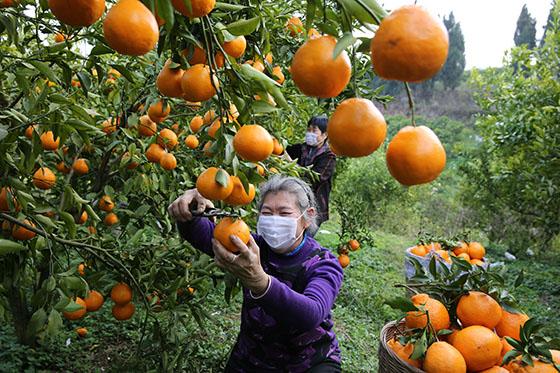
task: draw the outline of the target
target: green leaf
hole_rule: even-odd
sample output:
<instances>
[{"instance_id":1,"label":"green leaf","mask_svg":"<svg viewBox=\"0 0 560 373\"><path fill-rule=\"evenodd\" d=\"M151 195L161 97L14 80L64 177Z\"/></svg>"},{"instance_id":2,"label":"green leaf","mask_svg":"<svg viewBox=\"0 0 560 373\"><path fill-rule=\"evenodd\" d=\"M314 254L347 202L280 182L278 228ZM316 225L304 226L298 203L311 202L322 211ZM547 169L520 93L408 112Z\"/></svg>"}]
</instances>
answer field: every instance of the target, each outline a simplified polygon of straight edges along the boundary
<instances>
[{"instance_id":1,"label":"green leaf","mask_svg":"<svg viewBox=\"0 0 560 373\"><path fill-rule=\"evenodd\" d=\"M246 9L249 7L245 6L236 4L231 4L220 2L216 2L215 8L220 10L229 11L237 11Z\"/></svg>"},{"instance_id":2,"label":"green leaf","mask_svg":"<svg viewBox=\"0 0 560 373\"><path fill-rule=\"evenodd\" d=\"M256 30L259 25L261 20L260 17L252 17L254 18L240 20L233 22L226 26L227 31L237 36L250 34Z\"/></svg>"},{"instance_id":3,"label":"green leaf","mask_svg":"<svg viewBox=\"0 0 560 373\"><path fill-rule=\"evenodd\" d=\"M54 82L58 82L58 78L57 77L51 69L46 63L38 61L26 61L38 70L44 75L51 81Z\"/></svg>"},{"instance_id":4,"label":"green leaf","mask_svg":"<svg viewBox=\"0 0 560 373\"><path fill-rule=\"evenodd\" d=\"M8 134L8 126L4 125L0 125L0 140L3 140Z\"/></svg>"},{"instance_id":5,"label":"green leaf","mask_svg":"<svg viewBox=\"0 0 560 373\"><path fill-rule=\"evenodd\" d=\"M518 275L515 281L514 286L516 288L517 288L521 285L522 285L524 278L524 272L525 271L521 270Z\"/></svg>"},{"instance_id":6,"label":"green leaf","mask_svg":"<svg viewBox=\"0 0 560 373\"><path fill-rule=\"evenodd\" d=\"M411 359L416 360L421 359L424 355L427 349L427 338L426 331L424 331L420 339L414 343L414 349L412 353L409 357Z\"/></svg>"},{"instance_id":7,"label":"green leaf","mask_svg":"<svg viewBox=\"0 0 560 373\"><path fill-rule=\"evenodd\" d=\"M56 281L54 277L53 276L49 276L49 277L45 282L45 289L49 292L53 291L55 289L56 285Z\"/></svg>"},{"instance_id":8,"label":"green leaf","mask_svg":"<svg viewBox=\"0 0 560 373\"><path fill-rule=\"evenodd\" d=\"M93 219L93 221L97 222L101 220L100 218L89 204L84 204L84 208L87 213L89 217L89 218Z\"/></svg>"},{"instance_id":9,"label":"green leaf","mask_svg":"<svg viewBox=\"0 0 560 373\"><path fill-rule=\"evenodd\" d=\"M55 228L56 226L56 224L48 217L41 214L37 214L33 216L41 225L46 226L50 228Z\"/></svg>"},{"instance_id":10,"label":"green leaf","mask_svg":"<svg viewBox=\"0 0 560 373\"><path fill-rule=\"evenodd\" d=\"M78 304L73 300L70 301L68 305L64 308L64 312L72 312L80 310L84 308L82 305Z\"/></svg>"},{"instance_id":11,"label":"green leaf","mask_svg":"<svg viewBox=\"0 0 560 373\"><path fill-rule=\"evenodd\" d=\"M65 224L68 231L68 234L70 238L74 238L76 234L76 225L73 216L67 212L60 212L59 216L62 218Z\"/></svg>"},{"instance_id":12,"label":"green leaf","mask_svg":"<svg viewBox=\"0 0 560 373\"><path fill-rule=\"evenodd\" d=\"M5 239L0 239L0 255L2 255L14 253L21 251L28 249L20 243Z\"/></svg>"},{"instance_id":13,"label":"green leaf","mask_svg":"<svg viewBox=\"0 0 560 373\"><path fill-rule=\"evenodd\" d=\"M333 52L333 59L336 59L345 49L353 44L357 39L351 34L353 33L345 33L342 38L338 40Z\"/></svg>"},{"instance_id":14,"label":"green leaf","mask_svg":"<svg viewBox=\"0 0 560 373\"><path fill-rule=\"evenodd\" d=\"M90 53L90 56L94 56L108 54L112 54L113 52L113 50L109 47L104 44L96 44L92 49Z\"/></svg>"},{"instance_id":15,"label":"green leaf","mask_svg":"<svg viewBox=\"0 0 560 373\"><path fill-rule=\"evenodd\" d=\"M165 20L165 26L169 30L171 30L173 26L175 21L174 14L174 9L172 5L170 0L160 0L156 2L156 7L157 13L159 17Z\"/></svg>"},{"instance_id":16,"label":"green leaf","mask_svg":"<svg viewBox=\"0 0 560 373\"><path fill-rule=\"evenodd\" d=\"M521 355L521 352L516 350L510 350L512 351L508 351L504 356L503 361L502 359L502 364L506 364L508 363L517 357Z\"/></svg>"},{"instance_id":17,"label":"green leaf","mask_svg":"<svg viewBox=\"0 0 560 373\"><path fill-rule=\"evenodd\" d=\"M30 337L36 335L39 330L44 327L45 323L47 320L47 315L44 309L40 308L36 311L35 311L31 317L29 324L28 323L27 333Z\"/></svg>"},{"instance_id":18,"label":"green leaf","mask_svg":"<svg viewBox=\"0 0 560 373\"><path fill-rule=\"evenodd\" d=\"M82 71L80 71L76 73L76 74L81 85L81 87L87 97L89 91L91 88L91 80L88 74Z\"/></svg>"},{"instance_id":19,"label":"green leaf","mask_svg":"<svg viewBox=\"0 0 560 373\"><path fill-rule=\"evenodd\" d=\"M216 174L215 181L219 184L224 187L227 187L230 181L230 178L227 172L220 168Z\"/></svg>"},{"instance_id":20,"label":"green leaf","mask_svg":"<svg viewBox=\"0 0 560 373\"><path fill-rule=\"evenodd\" d=\"M60 329L61 329L63 325L63 321L59 311L58 313L56 309L52 309L50 313L48 319L47 329L47 333L52 336L53 335L57 334Z\"/></svg>"},{"instance_id":21,"label":"green leaf","mask_svg":"<svg viewBox=\"0 0 560 373\"><path fill-rule=\"evenodd\" d=\"M112 67L118 71L129 81L133 83L135 82L133 75L131 73L125 66L116 64L111 64L111 68Z\"/></svg>"},{"instance_id":22,"label":"green leaf","mask_svg":"<svg viewBox=\"0 0 560 373\"><path fill-rule=\"evenodd\" d=\"M409 298L403 297L396 297L385 301L384 303L390 306L391 308L403 311L404 312L415 311L419 310L418 309L412 302Z\"/></svg>"}]
</instances>

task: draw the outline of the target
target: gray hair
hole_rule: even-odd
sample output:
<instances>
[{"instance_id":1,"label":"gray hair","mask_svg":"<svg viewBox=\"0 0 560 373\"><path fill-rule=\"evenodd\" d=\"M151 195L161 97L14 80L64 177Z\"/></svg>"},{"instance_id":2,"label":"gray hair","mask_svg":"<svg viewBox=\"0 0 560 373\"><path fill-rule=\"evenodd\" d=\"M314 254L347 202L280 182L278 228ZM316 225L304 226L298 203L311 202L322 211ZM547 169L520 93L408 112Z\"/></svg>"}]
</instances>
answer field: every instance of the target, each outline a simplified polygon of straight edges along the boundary
<instances>
[{"instance_id":1,"label":"gray hair","mask_svg":"<svg viewBox=\"0 0 560 373\"><path fill-rule=\"evenodd\" d=\"M308 232L314 232L318 229L317 222L317 213L311 217L307 212L308 208L313 208L317 211L315 196L309 185L304 181L299 178L279 175L275 175L259 187L260 192L260 196L258 204L258 211L260 212L266 196L270 193L286 192L295 196L299 208L305 220L311 224L306 230Z\"/></svg>"}]
</instances>

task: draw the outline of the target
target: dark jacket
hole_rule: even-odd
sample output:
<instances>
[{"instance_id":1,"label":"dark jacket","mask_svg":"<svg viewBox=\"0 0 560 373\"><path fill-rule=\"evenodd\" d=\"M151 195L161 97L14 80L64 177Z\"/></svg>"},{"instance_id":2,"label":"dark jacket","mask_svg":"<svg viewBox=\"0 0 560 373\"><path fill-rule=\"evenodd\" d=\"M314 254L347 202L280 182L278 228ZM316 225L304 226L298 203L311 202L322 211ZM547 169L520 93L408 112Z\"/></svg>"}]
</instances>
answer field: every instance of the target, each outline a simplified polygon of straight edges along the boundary
<instances>
[{"instance_id":1,"label":"dark jacket","mask_svg":"<svg viewBox=\"0 0 560 373\"><path fill-rule=\"evenodd\" d=\"M286 150L292 159L297 159L297 163L301 166L307 166L312 165L311 169L319 174L320 176L318 181L310 181L311 186L316 198L318 207L318 218L317 222L319 225L329 218L328 206L329 204L329 197L332 186L332 178L334 174L336 162L336 156L330 149L326 141L320 148L312 147L305 144L297 144L288 146Z\"/></svg>"}]
</instances>

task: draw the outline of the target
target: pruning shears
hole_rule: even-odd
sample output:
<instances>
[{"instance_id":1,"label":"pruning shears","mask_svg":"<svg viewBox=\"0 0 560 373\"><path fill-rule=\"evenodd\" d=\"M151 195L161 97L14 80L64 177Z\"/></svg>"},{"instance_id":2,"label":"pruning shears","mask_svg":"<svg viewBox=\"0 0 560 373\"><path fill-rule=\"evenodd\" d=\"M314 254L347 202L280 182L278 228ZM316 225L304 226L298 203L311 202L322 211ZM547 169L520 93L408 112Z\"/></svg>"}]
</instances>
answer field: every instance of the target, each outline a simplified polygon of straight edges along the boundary
<instances>
[{"instance_id":1,"label":"pruning shears","mask_svg":"<svg viewBox=\"0 0 560 373\"><path fill-rule=\"evenodd\" d=\"M238 214L234 212L229 212L221 209L209 207L208 207L202 212L191 211L192 215L196 217L204 217L211 218L215 217L219 218L226 217L239 217L239 214Z\"/></svg>"}]
</instances>

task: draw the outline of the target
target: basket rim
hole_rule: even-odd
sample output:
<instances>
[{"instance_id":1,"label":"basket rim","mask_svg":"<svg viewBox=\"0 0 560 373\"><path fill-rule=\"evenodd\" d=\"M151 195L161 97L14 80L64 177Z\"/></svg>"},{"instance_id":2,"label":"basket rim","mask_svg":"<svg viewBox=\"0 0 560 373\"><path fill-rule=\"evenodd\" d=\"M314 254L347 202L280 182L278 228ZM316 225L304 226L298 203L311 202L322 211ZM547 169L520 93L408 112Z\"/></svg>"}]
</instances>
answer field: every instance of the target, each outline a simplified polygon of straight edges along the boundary
<instances>
[{"instance_id":1,"label":"basket rim","mask_svg":"<svg viewBox=\"0 0 560 373\"><path fill-rule=\"evenodd\" d=\"M383 348L393 359L397 359L400 363L404 364L411 372L418 373L425 373L425 371L412 366L400 358L387 344L387 335L389 330L394 329L402 325L404 325L404 321L392 321L384 325L380 333L380 344Z\"/></svg>"}]
</instances>

